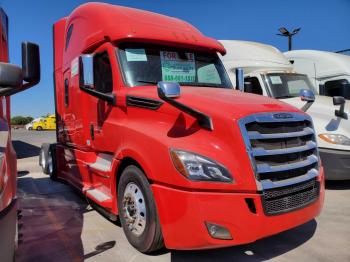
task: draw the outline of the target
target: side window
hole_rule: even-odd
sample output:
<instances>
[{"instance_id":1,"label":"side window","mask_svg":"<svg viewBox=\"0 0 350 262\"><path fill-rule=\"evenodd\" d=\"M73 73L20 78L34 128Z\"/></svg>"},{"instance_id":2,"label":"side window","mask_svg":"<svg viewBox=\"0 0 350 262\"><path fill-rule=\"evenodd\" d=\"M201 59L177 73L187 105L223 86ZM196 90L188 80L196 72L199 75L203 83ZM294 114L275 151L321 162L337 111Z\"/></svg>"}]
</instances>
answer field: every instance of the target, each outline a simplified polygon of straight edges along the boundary
<instances>
[{"instance_id":1,"label":"side window","mask_svg":"<svg viewBox=\"0 0 350 262\"><path fill-rule=\"evenodd\" d=\"M244 90L245 92L250 93L261 95L263 95L263 91L259 82L259 79L256 77L246 77L245 79L245 83Z\"/></svg>"},{"instance_id":2,"label":"side window","mask_svg":"<svg viewBox=\"0 0 350 262\"><path fill-rule=\"evenodd\" d=\"M107 52L102 52L104 53L97 54L95 55L94 60L94 78L96 92L97 91L104 93L111 93L113 89L112 69L111 66L110 60Z\"/></svg>"},{"instance_id":3,"label":"side window","mask_svg":"<svg viewBox=\"0 0 350 262\"><path fill-rule=\"evenodd\" d=\"M69 86L68 79L65 79L64 84L64 96L65 106L66 108L69 104Z\"/></svg>"},{"instance_id":4,"label":"side window","mask_svg":"<svg viewBox=\"0 0 350 262\"><path fill-rule=\"evenodd\" d=\"M321 87L320 90L321 95L330 96L342 96L346 99L350 99L350 86L349 82L345 79L340 79L342 80L334 80L325 82L324 86Z\"/></svg>"},{"instance_id":5,"label":"side window","mask_svg":"<svg viewBox=\"0 0 350 262\"><path fill-rule=\"evenodd\" d=\"M67 49L69 45L70 40L72 35L73 29L73 24L71 24L68 29L66 36L65 50L67 50Z\"/></svg>"}]
</instances>

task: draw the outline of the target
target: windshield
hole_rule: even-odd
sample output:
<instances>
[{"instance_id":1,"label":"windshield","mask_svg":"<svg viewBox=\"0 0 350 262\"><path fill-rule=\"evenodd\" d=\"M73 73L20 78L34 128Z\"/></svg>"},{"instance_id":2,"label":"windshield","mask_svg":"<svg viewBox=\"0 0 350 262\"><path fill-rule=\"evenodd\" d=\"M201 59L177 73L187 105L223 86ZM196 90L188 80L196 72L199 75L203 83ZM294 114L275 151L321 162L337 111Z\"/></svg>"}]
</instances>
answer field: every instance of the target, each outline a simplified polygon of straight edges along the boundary
<instances>
[{"instance_id":1,"label":"windshield","mask_svg":"<svg viewBox=\"0 0 350 262\"><path fill-rule=\"evenodd\" d=\"M207 87L228 88L232 88L232 85L222 64L216 53L200 52L184 49L165 47L162 46L148 45L125 44L117 48L117 53L122 69L124 80L126 85L131 87L135 86L150 85L155 85L160 81L170 81L177 82L182 85Z\"/></svg>"},{"instance_id":2,"label":"windshield","mask_svg":"<svg viewBox=\"0 0 350 262\"><path fill-rule=\"evenodd\" d=\"M299 97L300 90L304 89L311 90L315 92L313 87L307 76L302 74L278 73L267 74L267 81L270 87L271 92L273 97L279 99L295 97Z\"/></svg>"}]
</instances>

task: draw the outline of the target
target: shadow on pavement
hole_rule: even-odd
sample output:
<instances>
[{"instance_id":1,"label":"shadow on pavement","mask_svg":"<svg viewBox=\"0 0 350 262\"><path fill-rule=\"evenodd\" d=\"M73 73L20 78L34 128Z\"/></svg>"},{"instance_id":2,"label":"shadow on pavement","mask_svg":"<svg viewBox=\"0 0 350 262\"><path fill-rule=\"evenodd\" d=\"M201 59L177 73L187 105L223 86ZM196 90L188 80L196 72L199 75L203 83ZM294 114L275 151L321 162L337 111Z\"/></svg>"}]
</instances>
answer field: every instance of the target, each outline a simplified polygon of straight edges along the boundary
<instances>
[{"instance_id":1,"label":"shadow on pavement","mask_svg":"<svg viewBox=\"0 0 350 262\"><path fill-rule=\"evenodd\" d=\"M243 261L265 261L279 256L298 247L310 239L315 233L317 226L317 222L313 220L298 227L268 238L256 241L255 243L250 244L219 249L195 251L171 251L171 261L174 262L207 262L218 261L222 262Z\"/></svg>"},{"instance_id":2,"label":"shadow on pavement","mask_svg":"<svg viewBox=\"0 0 350 262\"><path fill-rule=\"evenodd\" d=\"M18 171L17 173L17 177L22 177L28 175L30 172L26 170L22 171Z\"/></svg>"},{"instance_id":3,"label":"shadow on pavement","mask_svg":"<svg viewBox=\"0 0 350 262\"><path fill-rule=\"evenodd\" d=\"M21 218L19 222L20 227L19 232L20 237L19 244L16 254L16 261L48 261L53 262L60 261L81 261L99 254L115 246L115 241L103 243L97 246L94 252L89 253L84 256L84 251L81 236L84 219L84 213L89 212L90 208L86 201L75 193L70 186L61 183L55 182L46 177L42 178L20 177L18 180L18 186L19 208L21 211Z\"/></svg>"},{"instance_id":4,"label":"shadow on pavement","mask_svg":"<svg viewBox=\"0 0 350 262\"><path fill-rule=\"evenodd\" d=\"M31 144L19 140L16 140L12 141L13 146L17 154L17 159L21 159L31 157L38 156L40 152L40 148Z\"/></svg>"},{"instance_id":5,"label":"shadow on pavement","mask_svg":"<svg viewBox=\"0 0 350 262\"><path fill-rule=\"evenodd\" d=\"M331 190L345 190L350 189L350 180L346 180L332 181L328 180L330 181L326 181L325 188Z\"/></svg>"},{"instance_id":6,"label":"shadow on pavement","mask_svg":"<svg viewBox=\"0 0 350 262\"><path fill-rule=\"evenodd\" d=\"M116 241L110 241L103 243L99 245L95 248L95 251L89 253L84 256L84 259L87 259L99 254L105 251L114 247L116 243Z\"/></svg>"}]
</instances>

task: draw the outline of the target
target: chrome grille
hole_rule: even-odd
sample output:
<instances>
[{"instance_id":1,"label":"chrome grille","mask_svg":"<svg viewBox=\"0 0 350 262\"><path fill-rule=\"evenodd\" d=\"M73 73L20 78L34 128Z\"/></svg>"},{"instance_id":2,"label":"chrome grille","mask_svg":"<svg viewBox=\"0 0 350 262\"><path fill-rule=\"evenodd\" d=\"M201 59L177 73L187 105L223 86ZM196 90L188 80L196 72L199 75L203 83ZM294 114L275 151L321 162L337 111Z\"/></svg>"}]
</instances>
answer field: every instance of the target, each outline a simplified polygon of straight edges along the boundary
<instances>
[{"instance_id":1,"label":"chrome grille","mask_svg":"<svg viewBox=\"0 0 350 262\"><path fill-rule=\"evenodd\" d=\"M249 116L240 120L239 124L255 174L259 190L275 188L310 180L318 175L318 153L315 135L311 118L307 115L296 113L263 113Z\"/></svg>"},{"instance_id":2,"label":"chrome grille","mask_svg":"<svg viewBox=\"0 0 350 262\"><path fill-rule=\"evenodd\" d=\"M316 201L319 195L320 189L319 183L314 177L314 179L301 183L286 187L270 189L271 190L265 190L262 195L263 203L265 214L270 215L276 215L282 213L291 211L299 208L304 207Z\"/></svg>"}]
</instances>

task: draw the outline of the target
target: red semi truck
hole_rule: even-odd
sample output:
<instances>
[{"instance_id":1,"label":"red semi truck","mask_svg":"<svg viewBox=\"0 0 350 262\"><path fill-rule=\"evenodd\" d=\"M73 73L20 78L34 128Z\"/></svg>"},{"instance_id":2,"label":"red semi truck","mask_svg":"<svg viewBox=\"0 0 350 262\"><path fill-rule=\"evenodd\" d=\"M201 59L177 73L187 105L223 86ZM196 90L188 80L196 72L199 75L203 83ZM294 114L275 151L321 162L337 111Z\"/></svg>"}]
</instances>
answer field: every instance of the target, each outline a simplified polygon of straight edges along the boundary
<instances>
[{"instance_id":1,"label":"red semi truck","mask_svg":"<svg viewBox=\"0 0 350 262\"><path fill-rule=\"evenodd\" d=\"M324 198L324 176L318 153L312 121L310 117L297 109L279 101L233 90L232 86L217 53L225 54L225 48L214 39L205 36L191 25L178 19L140 10L100 3L88 3L77 8L68 16L53 25L55 101L57 120L57 144L42 145L40 165L54 179L58 178L67 181L82 192L112 219L119 219L129 242L141 252L151 252L165 246L172 249L201 249L244 244L292 228L311 220L320 213Z\"/></svg>"},{"instance_id":2,"label":"red semi truck","mask_svg":"<svg viewBox=\"0 0 350 262\"><path fill-rule=\"evenodd\" d=\"M8 18L5 12L0 7L0 261L14 261L14 254L16 242L17 226L17 204L16 199L17 175L16 154L13 148L11 140L10 113L10 96L16 93L24 90L38 83L40 79L39 46L28 42L22 43L22 68L9 64L8 43Z\"/></svg>"}]
</instances>

